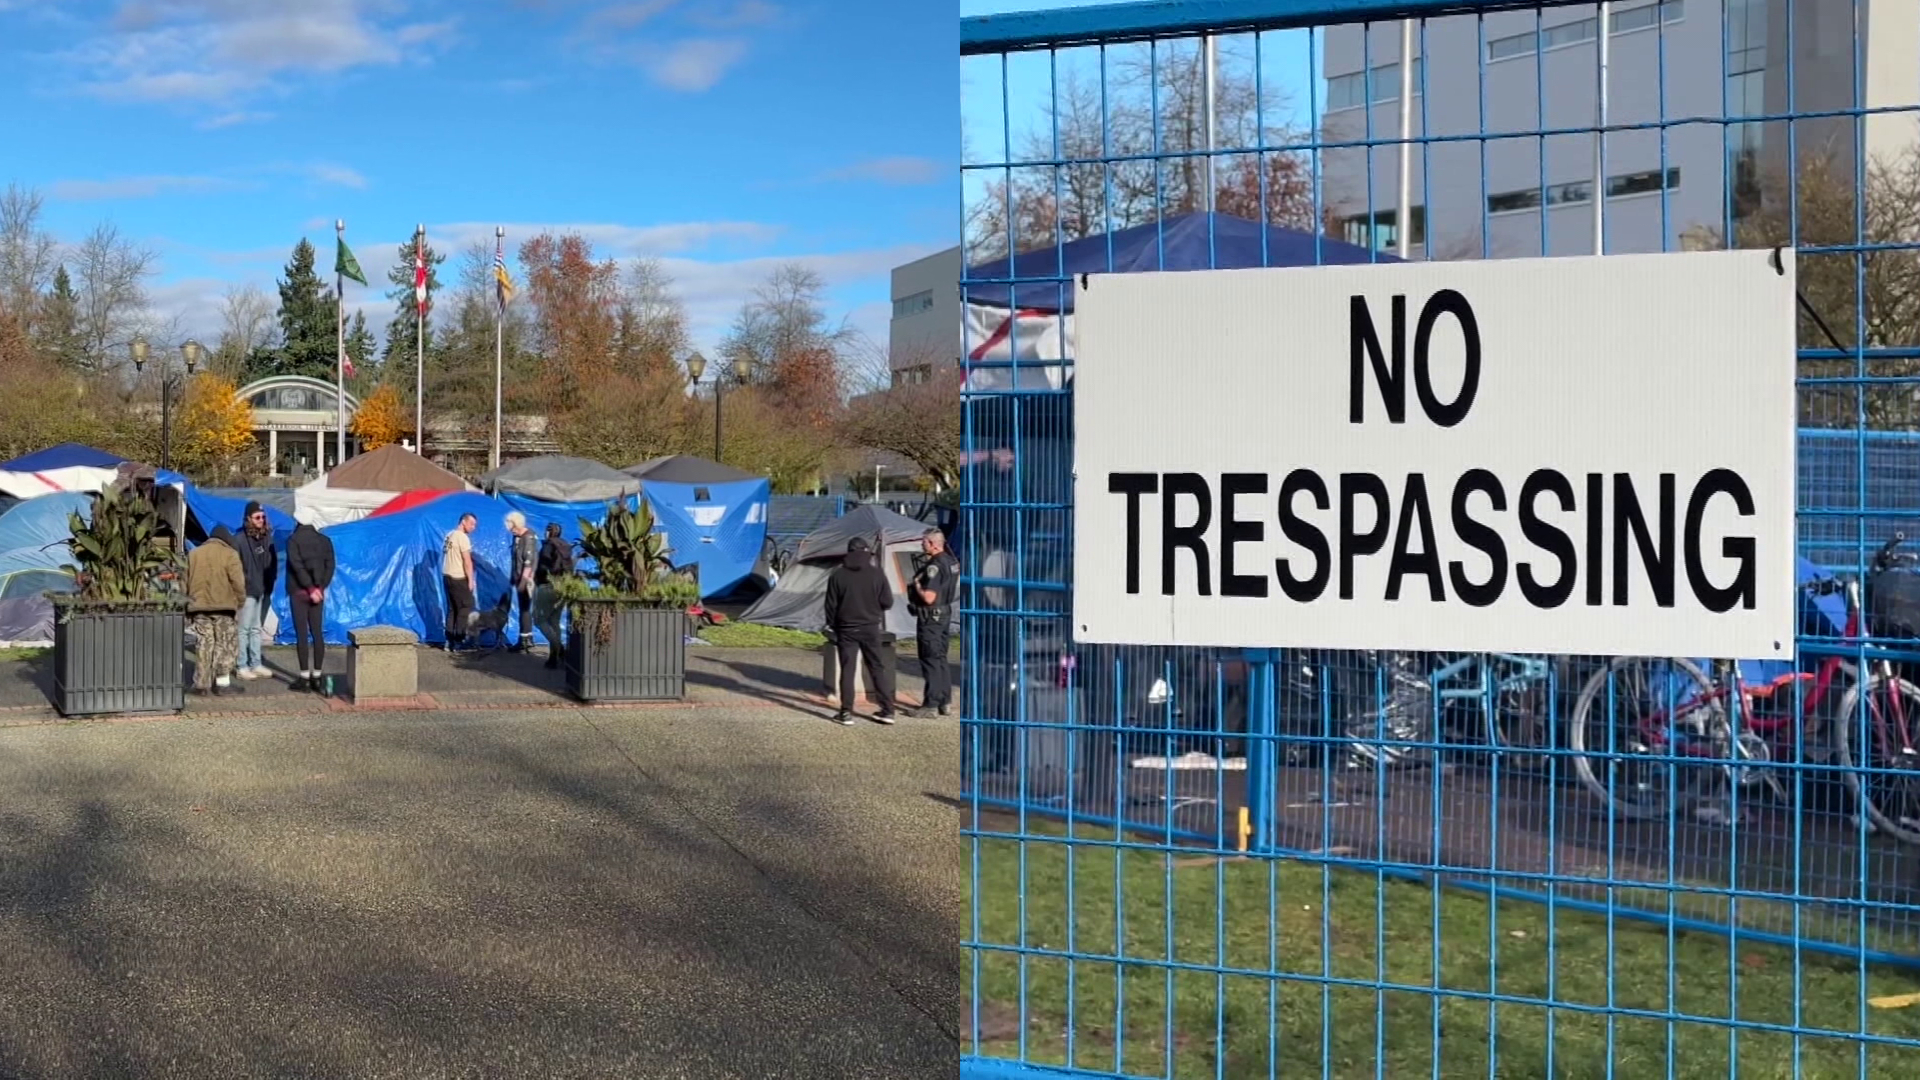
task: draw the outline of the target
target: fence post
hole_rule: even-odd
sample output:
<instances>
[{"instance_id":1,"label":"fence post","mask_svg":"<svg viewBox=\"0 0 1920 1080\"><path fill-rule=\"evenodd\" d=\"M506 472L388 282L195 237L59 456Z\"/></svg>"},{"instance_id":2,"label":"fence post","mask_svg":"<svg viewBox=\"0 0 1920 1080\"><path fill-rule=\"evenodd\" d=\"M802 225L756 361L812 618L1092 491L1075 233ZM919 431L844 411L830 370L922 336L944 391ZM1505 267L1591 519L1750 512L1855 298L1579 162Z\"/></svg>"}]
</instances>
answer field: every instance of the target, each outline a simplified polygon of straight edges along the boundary
<instances>
[{"instance_id":1,"label":"fence post","mask_svg":"<svg viewBox=\"0 0 1920 1080\"><path fill-rule=\"evenodd\" d=\"M1247 778L1245 788L1245 803L1249 810L1252 834L1250 851L1270 851L1274 806L1274 734L1277 728L1275 710L1277 698L1274 681L1276 668L1281 659L1281 650L1261 649L1245 649L1242 655L1248 666Z\"/></svg>"}]
</instances>

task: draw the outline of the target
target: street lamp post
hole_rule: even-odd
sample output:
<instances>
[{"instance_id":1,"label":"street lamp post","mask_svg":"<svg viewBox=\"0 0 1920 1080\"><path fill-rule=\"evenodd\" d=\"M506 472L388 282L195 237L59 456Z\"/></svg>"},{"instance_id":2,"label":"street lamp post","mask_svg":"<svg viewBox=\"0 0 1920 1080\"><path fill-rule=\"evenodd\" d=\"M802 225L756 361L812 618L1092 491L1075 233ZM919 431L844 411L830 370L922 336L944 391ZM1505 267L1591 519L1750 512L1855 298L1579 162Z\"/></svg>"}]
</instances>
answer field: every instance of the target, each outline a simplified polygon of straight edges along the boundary
<instances>
[{"instance_id":1,"label":"street lamp post","mask_svg":"<svg viewBox=\"0 0 1920 1080\"><path fill-rule=\"evenodd\" d=\"M171 407L173 394L178 384L180 373L175 371L168 362L166 351L161 350L162 440L160 468L170 469ZM193 374L202 355L202 347L197 341L189 340L180 346L186 375ZM137 373L142 371L150 353L150 346L143 337L136 337L130 344L131 357Z\"/></svg>"},{"instance_id":2,"label":"street lamp post","mask_svg":"<svg viewBox=\"0 0 1920 1080\"><path fill-rule=\"evenodd\" d=\"M714 460L718 463L723 463L723 401L726 369L715 369L713 384L715 401L715 425ZM707 367L707 359L696 350L686 361L688 371L691 381L698 385ZM751 364L744 357L735 359L731 368L735 381L744 385L751 374Z\"/></svg>"}]
</instances>

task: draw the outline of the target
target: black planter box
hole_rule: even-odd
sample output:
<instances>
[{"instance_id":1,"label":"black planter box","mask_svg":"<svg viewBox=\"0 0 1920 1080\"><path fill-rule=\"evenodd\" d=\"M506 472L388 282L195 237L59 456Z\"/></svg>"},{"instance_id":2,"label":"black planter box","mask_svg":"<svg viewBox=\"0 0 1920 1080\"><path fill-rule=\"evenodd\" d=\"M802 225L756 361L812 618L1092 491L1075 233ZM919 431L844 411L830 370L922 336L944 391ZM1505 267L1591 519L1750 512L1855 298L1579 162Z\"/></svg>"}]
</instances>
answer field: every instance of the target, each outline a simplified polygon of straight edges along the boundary
<instances>
[{"instance_id":1,"label":"black planter box","mask_svg":"<svg viewBox=\"0 0 1920 1080\"><path fill-rule=\"evenodd\" d=\"M157 607L140 610L90 610L84 607L56 608L53 657L54 707L64 716L128 713L179 712L185 705L185 614L183 610Z\"/></svg>"},{"instance_id":2,"label":"black planter box","mask_svg":"<svg viewBox=\"0 0 1920 1080\"><path fill-rule=\"evenodd\" d=\"M565 669L568 690L583 701L680 701L686 697L685 665L687 620L683 610L668 608L620 608L611 603L583 602L577 606L568 634ZM596 622L603 617L611 621L611 640L603 646L594 643Z\"/></svg>"}]
</instances>

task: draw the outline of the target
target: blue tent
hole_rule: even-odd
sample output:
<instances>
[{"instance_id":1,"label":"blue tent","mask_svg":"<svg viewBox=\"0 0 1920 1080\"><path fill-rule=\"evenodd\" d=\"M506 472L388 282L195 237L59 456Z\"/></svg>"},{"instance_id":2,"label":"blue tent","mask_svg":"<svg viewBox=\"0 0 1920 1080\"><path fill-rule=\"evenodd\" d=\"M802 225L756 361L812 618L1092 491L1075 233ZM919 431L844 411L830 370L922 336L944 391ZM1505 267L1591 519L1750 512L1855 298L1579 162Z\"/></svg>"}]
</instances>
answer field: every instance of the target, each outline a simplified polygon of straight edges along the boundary
<instances>
[{"instance_id":1,"label":"blue tent","mask_svg":"<svg viewBox=\"0 0 1920 1080\"><path fill-rule=\"evenodd\" d=\"M73 591L72 562L65 542L69 537L69 513L79 513L83 520L91 516L91 496L85 493L53 493L18 502L0 515L0 642L37 644L52 641L53 606L44 594L49 591Z\"/></svg>"},{"instance_id":2,"label":"blue tent","mask_svg":"<svg viewBox=\"0 0 1920 1080\"><path fill-rule=\"evenodd\" d=\"M1400 261L1389 254L1303 231L1270 225L1222 213L1195 212L1026 251L1009 260L990 260L968 269L963 286L967 303L1067 312L1073 310L1074 292L1071 284L1051 280L1010 285L1004 279L1058 279L1083 274L1356 264ZM975 285L971 279L988 279Z\"/></svg>"},{"instance_id":3,"label":"blue tent","mask_svg":"<svg viewBox=\"0 0 1920 1080\"><path fill-rule=\"evenodd\" d=\"M74 467L115 468L127 459L98 449L74 443L62 443L0 464L0 470L30 472Z\"/></svg>"},{"instance_id":4,"label":"blue tent","mask_svg":"<svg viewBox=\"0 0 1920 1080\"><path fill-rule=\"evenodd\" d=\"M642 493L654 516L657 530L666 533L674 568L697 567L703 599L725 594L754 572L765 547L770 499L769 479L692 456L676 456L652 460L622 471L641 479Z\"/></svg>"},{"instance_id":5,"label":"blue tent","mask_svg":"<svg viewBox=\"0 0 1920 1080\"><path fill-rule=\"evenodd\" d=\"M236 533L244 524L244 512L247 500L213 494L195 485L183 475L165 470L156 470L156 479L162 484L177 484L182 488L189 515L189 537L196 540L210 534L215 526L223 524ZM296 524L293 518L275 507L262 504L275 535L276 544L282 547Z\"/></svg>"}]
</instances>

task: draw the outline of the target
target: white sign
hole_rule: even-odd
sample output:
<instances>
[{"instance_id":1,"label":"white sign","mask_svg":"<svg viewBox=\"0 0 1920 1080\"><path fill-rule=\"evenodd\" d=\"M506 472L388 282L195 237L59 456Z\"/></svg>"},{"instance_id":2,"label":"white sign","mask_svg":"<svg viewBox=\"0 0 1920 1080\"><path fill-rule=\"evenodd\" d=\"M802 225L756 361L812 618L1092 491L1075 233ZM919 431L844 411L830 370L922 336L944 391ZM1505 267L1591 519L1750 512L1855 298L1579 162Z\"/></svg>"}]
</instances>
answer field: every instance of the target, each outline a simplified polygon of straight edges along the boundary
<instances>
[{"instance_id":1,"label":"white sign","mask_svg":"<svg viewBox=\"0 0 1920 1080\"><path fill-rule=\"evenodd\" d=\"M1795 277L1792 251L1731 252L1096 275L1077 283L1074 621L1078 640L1104 643L1754 658L1791 656L1794 630Z\"/></svg>"}]
</instances>

